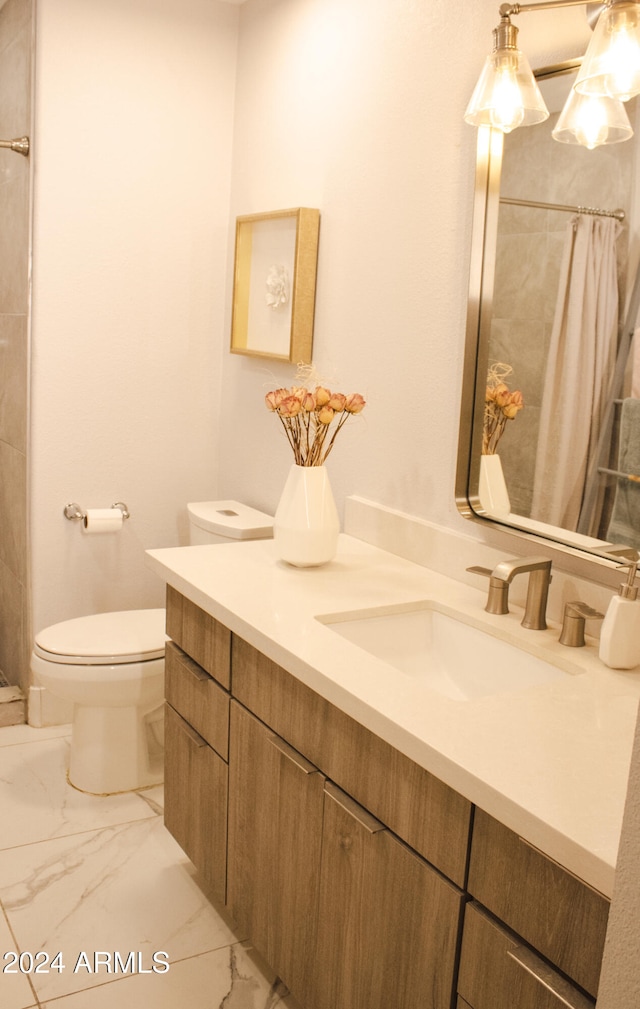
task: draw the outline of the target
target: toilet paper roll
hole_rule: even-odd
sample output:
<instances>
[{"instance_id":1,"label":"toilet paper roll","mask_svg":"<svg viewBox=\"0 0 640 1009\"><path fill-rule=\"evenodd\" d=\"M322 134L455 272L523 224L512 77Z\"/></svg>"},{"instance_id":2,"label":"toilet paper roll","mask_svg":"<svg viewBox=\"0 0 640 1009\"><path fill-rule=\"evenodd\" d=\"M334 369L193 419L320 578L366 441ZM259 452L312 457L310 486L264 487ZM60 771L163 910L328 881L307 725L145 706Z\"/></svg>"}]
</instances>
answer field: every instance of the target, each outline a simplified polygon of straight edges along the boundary
<instances>
[{"instance_id":1,"label":"toilet paper roll","mask_svg":"<svg viewBox=\"0 0 640 1009\"><path fill-rule=\"evenodd\" d=\"M116 532L121 529L123 522L123 512L117 508L104 508L100 509L87 509L83 522L83 532L87 534L92 534L110 532Z\"/></svg>"}]
</instances>

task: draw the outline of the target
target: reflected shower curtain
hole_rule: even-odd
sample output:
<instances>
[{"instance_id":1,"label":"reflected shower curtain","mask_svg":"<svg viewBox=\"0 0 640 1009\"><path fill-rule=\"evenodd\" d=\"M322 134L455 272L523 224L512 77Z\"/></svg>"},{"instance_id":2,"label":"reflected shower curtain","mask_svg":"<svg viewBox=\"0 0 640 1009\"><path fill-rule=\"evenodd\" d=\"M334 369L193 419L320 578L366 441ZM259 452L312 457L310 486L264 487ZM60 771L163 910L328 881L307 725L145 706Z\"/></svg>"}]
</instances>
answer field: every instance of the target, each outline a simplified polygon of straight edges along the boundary
<instances>
[{"instance_id":1,"label":"reflected shower curtain","mask_svg":"<svg viewBox=\"0 0 640 1009\"><path fill-rule=\"evenodd\" d=\"M596 453L599 431L605 415L608 393L615 365L618 325L618 295L616 241L622 226L613 218L580 214L572 218L568 227L560 275L559 288L544 381L531 513L531 517L568 530L576 530L591 456Z\"/></svg>"}]
</instances>

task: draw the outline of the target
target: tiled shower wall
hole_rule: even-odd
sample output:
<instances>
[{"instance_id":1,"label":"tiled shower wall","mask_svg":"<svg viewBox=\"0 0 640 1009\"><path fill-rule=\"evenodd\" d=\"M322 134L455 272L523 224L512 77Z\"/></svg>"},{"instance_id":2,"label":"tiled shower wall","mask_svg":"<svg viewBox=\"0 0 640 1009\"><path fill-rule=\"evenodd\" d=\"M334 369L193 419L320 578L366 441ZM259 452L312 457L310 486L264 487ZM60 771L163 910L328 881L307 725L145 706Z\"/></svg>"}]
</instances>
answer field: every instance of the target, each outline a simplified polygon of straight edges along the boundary
<instances>
[{"instance_id":1,"label":"tiled shower wall","mask_svg":"<svg viewBox=\"0 0 640 1009\"><path fill-rule=\"evenodd\" d=\"M27 687L29 634L27 509L29 313L30 279L30 159L7 149L0 149L0 671L9 683ZM7 0L0 8L0 139L7 140L30 134L31 102L32 0Z\"/></svg>"},{"instance_id":2,"label":"tiled shower wall","mask_svg":"<svg viewBox=\"0 0 640 1009\"><path fill-rule=\"evenodd\" d=\"M491 360L509 363L515 370L507 384L524 392L525 410L508 426L499 448L513 511L526 516L530 514L547 353L556 306L560 266L571 213L502 205L500 210L490 354ZM530 129L516 130L506 138L500 194L517 199L625 210L629 222L635 166L635 140L592 150L556 142L551 135L558 116L554 114L544 123ZM628 241L628 223L617 241L621 275L621 293L623 297ZM640 114L637 101L631 116Z\"/></svg>"}]
</instances>

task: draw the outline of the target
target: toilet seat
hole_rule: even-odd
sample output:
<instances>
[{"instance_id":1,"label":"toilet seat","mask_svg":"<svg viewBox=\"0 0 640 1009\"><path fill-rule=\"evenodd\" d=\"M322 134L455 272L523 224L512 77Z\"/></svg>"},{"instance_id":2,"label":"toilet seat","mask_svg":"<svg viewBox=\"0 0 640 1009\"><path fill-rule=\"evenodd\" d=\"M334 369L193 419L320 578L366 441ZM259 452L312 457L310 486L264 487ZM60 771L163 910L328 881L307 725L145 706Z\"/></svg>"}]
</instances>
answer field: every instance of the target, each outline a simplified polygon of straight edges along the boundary
<instances>
[{"instance_id":1,"label":"toilet seat","mask_svg":"<svg viewBox=\"0 0 640 1009\"><path fill-rule=\"evenodd\" d=\"M35 636L34 651L37 656L50 662L72 665L116 665L154 660L164 657L165 636L165 609L147 609L112 612L90 615L61 622L45 628Z\"/></svg>"}]
</instances>

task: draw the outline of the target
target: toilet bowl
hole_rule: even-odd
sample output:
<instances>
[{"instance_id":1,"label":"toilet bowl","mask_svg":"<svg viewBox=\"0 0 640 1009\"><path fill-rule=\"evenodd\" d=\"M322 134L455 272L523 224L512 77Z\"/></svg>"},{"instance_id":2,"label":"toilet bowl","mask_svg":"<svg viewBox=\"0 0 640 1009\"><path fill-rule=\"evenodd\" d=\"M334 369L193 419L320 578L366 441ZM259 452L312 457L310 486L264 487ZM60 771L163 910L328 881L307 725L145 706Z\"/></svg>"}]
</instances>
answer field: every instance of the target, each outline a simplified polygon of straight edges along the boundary
<instances>
[{"instance_id":1,"label":"toilet bowl","mask_svg":"<svg viewBox=\"0 0 640 1009\"><path fill-rule=\"evenodd\" d=\"M72 735L68 781L78 789L95 794L108 794L140 788L161 782L163 778L162 729L164 686L165 609L148 609L105 613L75 618L51 626L36 634L30 666L38 682L54 694L73 703Z\"/></svg>"},{"instance_id":2,"label":"toilet bowl","mask_svg":"<svg viewBox=\"0 0 640 1009\"><path fill-rule=\"evenodd\" d=\"M73 703L72 736L68 781L78 789L95 794L108 794L146 787L163 781L163 742L165 609L148 609L102 613L73 619L47 627L36 635L31 660L31 669L36 682L56 696ZM190 546L272 537L273 518L236 501L224 500L188 504Z\"/></svg>"}]
</instances>

